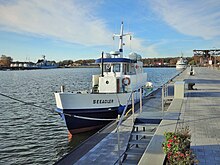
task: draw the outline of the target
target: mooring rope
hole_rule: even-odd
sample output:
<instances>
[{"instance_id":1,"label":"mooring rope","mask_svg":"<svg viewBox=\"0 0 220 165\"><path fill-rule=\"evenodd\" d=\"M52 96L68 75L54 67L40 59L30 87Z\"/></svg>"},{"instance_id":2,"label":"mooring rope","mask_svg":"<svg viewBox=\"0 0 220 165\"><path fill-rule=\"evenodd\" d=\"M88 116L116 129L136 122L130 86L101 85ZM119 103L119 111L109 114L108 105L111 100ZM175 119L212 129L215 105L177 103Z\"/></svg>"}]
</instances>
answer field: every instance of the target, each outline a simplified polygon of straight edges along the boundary
<instances>
[{"instance_id":1,"label":"mooring rope","mask_svg":"<svg viewBox=\"0 0 220 165\"><path fill-rule=\"evenodd\" d=\"M55 111L50 109L46 108L43 107L32 103L26 102L22 100L6 95L2 93L0 93L0 95L5 97L16 101L22 103L26 105L28 105L38 108L49 111L53 113L55 113ZM110 119L96 118L86 117L82 116L74 115L67 113L59 112L67 116L72 117L83 119L88 120L92 120L107 121L113 121L113 120L117 121L119 119ZM58 111L57 113L59 113Z\"/></svg>"},{"instance_id":2,"label":"mooring rope","mask_svg":"<svg viewBox=\"0 0 220 165\"><path fill-rule=\"evenodd\" d=\"M18 102L23 103L23 104L32 106L38 108L49 111L53 113L56 112L50 109L46 108L43 107L32 103L26 102L22 100L9 96L2 93L0 93L0 95L5 97L8 98L9 98Z\"/></svg>"}]
</instances>

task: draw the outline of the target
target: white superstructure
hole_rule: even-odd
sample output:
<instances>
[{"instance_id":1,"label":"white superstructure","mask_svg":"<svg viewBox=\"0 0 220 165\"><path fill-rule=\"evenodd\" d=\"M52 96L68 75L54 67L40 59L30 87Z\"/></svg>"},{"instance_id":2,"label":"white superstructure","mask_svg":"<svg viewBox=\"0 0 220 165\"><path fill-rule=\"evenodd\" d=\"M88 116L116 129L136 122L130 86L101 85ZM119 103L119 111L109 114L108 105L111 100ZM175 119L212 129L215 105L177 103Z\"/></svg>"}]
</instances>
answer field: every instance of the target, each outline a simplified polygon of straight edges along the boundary
<instances>
[{"instance_id":1,"label":"white superstructure","mask_svg":"<svg viewBox=\"0 0 220 165\"><path fill-rule=\"evenodd\" d=\"M187 67L187 63L186 62L183 58L182 56L177 62L176 65L176 69L185 69Z\"/></svg>"}]
</instances>

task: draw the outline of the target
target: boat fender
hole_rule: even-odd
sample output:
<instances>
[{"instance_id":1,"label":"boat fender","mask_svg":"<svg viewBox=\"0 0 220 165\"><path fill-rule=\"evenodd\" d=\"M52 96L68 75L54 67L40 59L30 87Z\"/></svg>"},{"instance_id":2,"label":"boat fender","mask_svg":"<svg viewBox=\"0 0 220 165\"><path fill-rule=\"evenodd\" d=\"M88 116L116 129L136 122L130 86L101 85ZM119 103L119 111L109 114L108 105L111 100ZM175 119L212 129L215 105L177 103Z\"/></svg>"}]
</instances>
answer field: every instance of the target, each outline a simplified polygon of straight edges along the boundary
<instances>
[{"instance_id":1,"label":"boat fender","mask_svg":"<svg viewBox=\"0 0 220 165\"><path fill-rule=\"evenodd\" d=\"M122 81L123 85L128 86L126 85L130 85L130 78L126 77L122 79Z\"/></svg>"}]
</instances>

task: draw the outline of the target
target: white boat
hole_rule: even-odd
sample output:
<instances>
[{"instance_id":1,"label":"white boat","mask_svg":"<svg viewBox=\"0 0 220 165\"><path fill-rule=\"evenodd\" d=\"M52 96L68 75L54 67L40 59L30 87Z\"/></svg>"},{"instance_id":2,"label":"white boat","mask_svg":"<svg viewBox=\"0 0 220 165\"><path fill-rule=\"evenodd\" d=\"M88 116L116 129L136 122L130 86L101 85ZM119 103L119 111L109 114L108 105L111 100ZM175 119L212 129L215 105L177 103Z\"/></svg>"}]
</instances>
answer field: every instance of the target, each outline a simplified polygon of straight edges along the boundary
<instances>
[{"instance_id":1,"label":"white boat","mask_svg":"<svg viewBox=\"0 0 220 165\"><path fill-rule=\"evenodd\" d=\"M187 63L186 62L183 58L184 57L179 57L181 58L177 61L176 65L176 69L185 69L187 67Z\"/></svg>"},{"instance_id":2,"label":"white boat","mask_svg":"<svg viewBox=\"0 0 220 165\"><path fill-rule=\"evenodd\" d=\"M109 53L102 53L102 57L96 60L96 63L100 64L101 74L92 76L92 88L90 92L67 92L63 89L59 92L55 93L55 97L57 109L56 109L65 119L66 124L68 129L71 134L74 134L87 131L101 127L110 122L103 119L116 119L121 112L122 107L125 107L131 93L133 91L142 87L146 85L147 79L147 73L144 73L143 68L143 64L141 61L141 56L133 52L129 54L129 58L123 57L123 37L131 34L123 34L123 21L121 27L120 34L114 34L114 37L119 37L119 51L112 51ZM135 97L135 102L139 102L140 94L137 90L134 95ZM147 93L143 90L143 95ZM131 100L128 105L131 106Z\"/></svg>"},{"instance_id":3,"label":"white boat","mask_svg":"<svg viewBox=\"0 0 220 165\"><path fill-rule=\"evenodd\" d=\"M56 63L52 62L46 60L45 55L41 56L44 58L38 60L35 67L38 69L51 69L59 67L58 66Z\"/></svg>"}]
</instances>

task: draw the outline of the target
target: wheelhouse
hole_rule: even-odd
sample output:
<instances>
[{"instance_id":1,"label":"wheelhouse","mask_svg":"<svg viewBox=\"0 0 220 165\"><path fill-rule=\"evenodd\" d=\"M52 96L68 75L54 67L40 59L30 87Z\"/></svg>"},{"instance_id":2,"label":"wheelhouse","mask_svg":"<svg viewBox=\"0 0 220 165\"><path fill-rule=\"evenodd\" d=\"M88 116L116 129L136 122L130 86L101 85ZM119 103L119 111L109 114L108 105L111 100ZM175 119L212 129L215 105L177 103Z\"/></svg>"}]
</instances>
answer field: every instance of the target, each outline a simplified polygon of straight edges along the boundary
<instances>
[{"instance_id":1,"label":"wheelhouse","mask_svg":"<svg viewBox=\"0 0 220 165\"><path fill-rule=\"evenodd\" d=\"M102 73L101 75L94 75L93 78L93 92L98 93L114 93L129 92L133 90L134 89L139 87L139 82L140 84L143 80L146 81L143 71L143 64L141 61L141 56L135 53L130 53L128 58L122 58L119 56L114 56L109 54L105 55L105 58L100 58L96 60L96 63L100 64L100 68Z\"/></svg>"}]
</instances>

